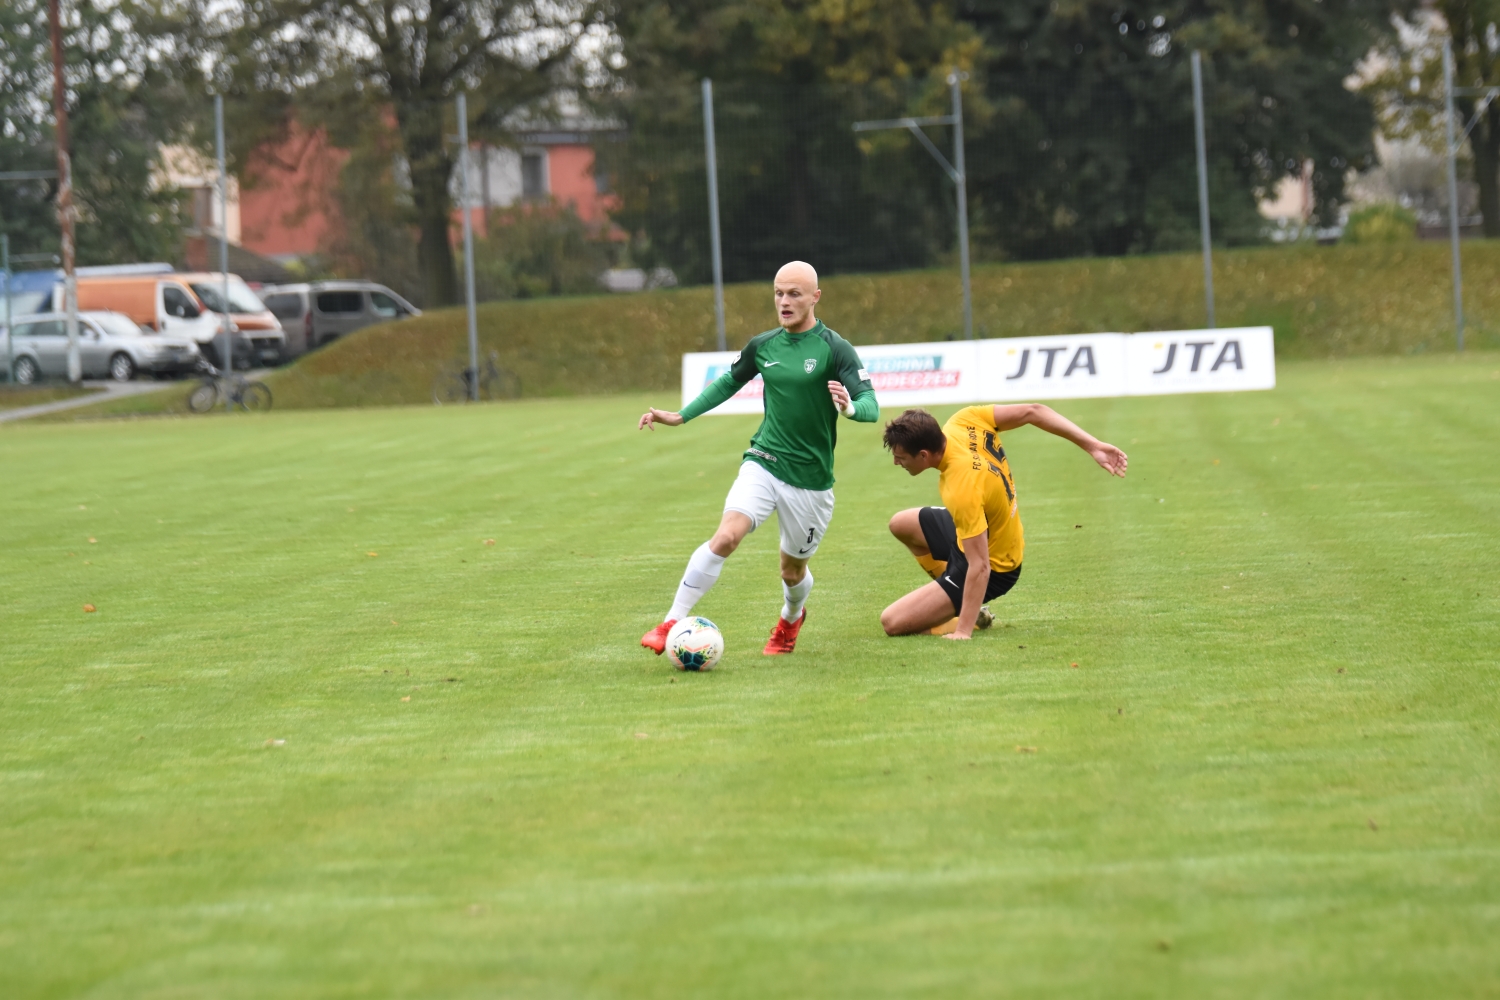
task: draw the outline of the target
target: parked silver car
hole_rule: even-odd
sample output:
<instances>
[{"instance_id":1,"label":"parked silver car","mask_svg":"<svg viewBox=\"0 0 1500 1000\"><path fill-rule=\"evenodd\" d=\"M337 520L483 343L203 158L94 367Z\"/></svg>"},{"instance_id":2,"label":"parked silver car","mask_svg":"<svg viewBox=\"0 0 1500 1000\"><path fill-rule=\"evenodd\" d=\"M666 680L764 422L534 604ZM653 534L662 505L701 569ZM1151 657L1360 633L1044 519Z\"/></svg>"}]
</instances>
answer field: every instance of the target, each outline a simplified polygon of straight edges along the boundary
<instances>
[{"instance_id":1,"label":"parked silver car","mask_svg":"<svg viewBox=\"0 0 1500 1000\"><path fill-rule=\"evenodd\" d=\"M307 283L265 286L258 290L259 297L280 321L286 333L288 353L296 355L324 345L346 334L375 323L421 314L421 310L387 287L373 282L361 280L330 280Z\"/></svg>"},{"instance_id":2,"label":"parked silver car","mask_svg":"<svg viewBox=\"0 0 1500 1000\"><path fill-rule=\"evenodd\" d=\"M162 335L144 329L119 312L91 311L79 313L79 353L84 377L129 381L141 372L155 375L189 373L196 369L200 355L197 344L188 336ZM65 318L56 312L19 317L11 325L12 379L16 384L30 384L47 377L67 377L67 339Z\"/></svg>"}]
</instances>

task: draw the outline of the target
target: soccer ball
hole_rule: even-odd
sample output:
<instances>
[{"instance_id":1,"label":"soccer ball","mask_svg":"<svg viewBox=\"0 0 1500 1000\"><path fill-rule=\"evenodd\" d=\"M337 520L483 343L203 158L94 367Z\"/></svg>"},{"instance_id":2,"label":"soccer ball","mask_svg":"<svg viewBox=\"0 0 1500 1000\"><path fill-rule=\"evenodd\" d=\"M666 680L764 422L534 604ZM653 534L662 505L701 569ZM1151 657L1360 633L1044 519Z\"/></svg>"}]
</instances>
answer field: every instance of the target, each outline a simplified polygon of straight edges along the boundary
<instances>
[{"instance_id":1,"label":"soccer ball","mask_svg":"<svg viewBox=\"0 0 1500 1000\"><path fill-rule=\"evenodd\" d=\"M667 640L666 650L673 664L680 670L693 671L706 671L712 669L722 656L724 649L724 639L718 628L710 621L701 617L688 617L676 623L670 631Z\"/></svg>"}]
</instances>

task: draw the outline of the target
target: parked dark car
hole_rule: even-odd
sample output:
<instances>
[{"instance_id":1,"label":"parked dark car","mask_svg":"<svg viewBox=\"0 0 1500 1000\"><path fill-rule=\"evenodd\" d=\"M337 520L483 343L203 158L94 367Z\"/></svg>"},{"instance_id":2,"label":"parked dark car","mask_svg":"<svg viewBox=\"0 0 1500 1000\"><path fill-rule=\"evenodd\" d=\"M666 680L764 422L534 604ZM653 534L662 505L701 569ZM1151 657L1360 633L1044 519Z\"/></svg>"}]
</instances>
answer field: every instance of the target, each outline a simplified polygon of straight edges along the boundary
<instances>
[{"instance_id":1,"label":"parked dark car","mask_svg":"<svg viewBox=\"0 0 1500 1000\"><path fill-rule=\"evenodd\" d=\"M287 352L294 356L324 345L358 329L377 323L422 314L420 310L386 286L363 280L331 280L298 284L265 286L258 291L260 298L281 323L287 337Z\"/></svg>"}]
</instances>

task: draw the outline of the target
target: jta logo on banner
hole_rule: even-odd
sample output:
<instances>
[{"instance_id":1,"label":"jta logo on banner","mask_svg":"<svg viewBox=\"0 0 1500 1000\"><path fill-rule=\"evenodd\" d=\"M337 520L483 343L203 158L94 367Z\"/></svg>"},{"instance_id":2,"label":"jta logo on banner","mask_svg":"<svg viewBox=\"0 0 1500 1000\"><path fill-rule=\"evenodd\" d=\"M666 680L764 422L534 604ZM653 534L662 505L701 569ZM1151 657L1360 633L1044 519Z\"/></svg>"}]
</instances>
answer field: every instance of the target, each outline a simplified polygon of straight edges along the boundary
<instances>
[{"instance_id":1,"label":"jta logo on banner","mask_svg":"<svg viewBox=\"0 0 1500 1000\"><path fill-rule=\"evenodd\" d=\"M1269 389L1275 386L1273 334L1269 327L1131 334L1108 333L920 344L862 346L855 348L883 407ZM735 357L734 352L691 353L683 356L682 389L684 406L727 370ZM714 413L754 413L762 411L762 382L758 375Z\"/></svg>"}]
</instances>

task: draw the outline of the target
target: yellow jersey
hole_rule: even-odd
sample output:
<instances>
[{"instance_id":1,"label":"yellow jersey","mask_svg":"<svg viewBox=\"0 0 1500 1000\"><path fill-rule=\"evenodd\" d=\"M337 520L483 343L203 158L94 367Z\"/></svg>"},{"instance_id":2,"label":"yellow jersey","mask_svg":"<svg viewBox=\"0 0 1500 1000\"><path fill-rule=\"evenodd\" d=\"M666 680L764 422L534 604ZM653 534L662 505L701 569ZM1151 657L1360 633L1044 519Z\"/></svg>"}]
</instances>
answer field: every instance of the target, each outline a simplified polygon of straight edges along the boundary
<instances>
[{"instance_id":1,"label":"yellow jersey","mask_svg":"<svg viewBox=\"0 0 1500 1000\"><path fill-rule=\"evenodd\" d=\"M1018 512L1014 483L994 419L994 406L969 406L955 414L942 426L947 442L939 468L939 488L942 501L953 519L960 548L963 540L987 531L991 569L1003 573L1021 565L1024 548L1024 535Z\"/></svg>"}]
</instances>

